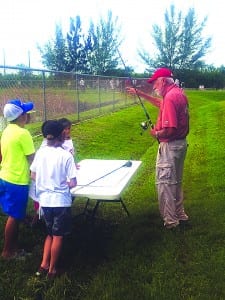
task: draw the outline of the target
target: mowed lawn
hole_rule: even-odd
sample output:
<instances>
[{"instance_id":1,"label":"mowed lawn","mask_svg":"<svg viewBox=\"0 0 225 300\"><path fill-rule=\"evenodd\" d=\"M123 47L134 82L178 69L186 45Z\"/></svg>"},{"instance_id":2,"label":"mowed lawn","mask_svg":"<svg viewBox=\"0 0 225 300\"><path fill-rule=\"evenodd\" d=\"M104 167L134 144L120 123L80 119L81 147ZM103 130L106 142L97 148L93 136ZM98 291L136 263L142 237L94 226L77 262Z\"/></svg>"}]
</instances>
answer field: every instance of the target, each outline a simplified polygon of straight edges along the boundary
<instances>
[{"instance_id":1,"label":"mowed lawn","mask_svg":"<svg viewBox=\"0 0 225 300\"><path fill-rule=\"evenodd\" d=\"M225 91L194 91L186 91L190 102L191 129L188 139L189 146L185 164L184 181L185 208L190 217L192 228L185 230L168 231L164 229L159 215L156 191L154 184L155 159L158 143L146 132L141 132L140 123L146 119L140 104L101 117L72 126L72 136L77 149L77 160L88 158L109 159L141 160L142 164L129 186L123 194L123 199L130 213L130 218L126 215L119 204L105 204L100 206L94 227L86 218L76 216L83 208L83 199L76 199L73 205L73 231L71 236L66 239L60 264L66 271L64 275L54 281L35 278L34 274L40 263L45 233L43 223L32 228L26 223L22 224L20 229L20 245L32 253L25 261L10 261L0 260L0 299L52 300L65 299L98 300L142 300L157 299L162 300L191 299L225 299L224 281L225 277L225 202L224 198L225 184L224 170L225 166L224 135L225 111ZM2 248L5 216L0 216L1 234L0 245ZM146 104L153 122L156 120L157 110ZM33 216L32 204L30 200L28 214ZM40 138L34 137L37 148L41 141ZM29 129L34 131L34 125Z\"/></svg>"}]
</instances>

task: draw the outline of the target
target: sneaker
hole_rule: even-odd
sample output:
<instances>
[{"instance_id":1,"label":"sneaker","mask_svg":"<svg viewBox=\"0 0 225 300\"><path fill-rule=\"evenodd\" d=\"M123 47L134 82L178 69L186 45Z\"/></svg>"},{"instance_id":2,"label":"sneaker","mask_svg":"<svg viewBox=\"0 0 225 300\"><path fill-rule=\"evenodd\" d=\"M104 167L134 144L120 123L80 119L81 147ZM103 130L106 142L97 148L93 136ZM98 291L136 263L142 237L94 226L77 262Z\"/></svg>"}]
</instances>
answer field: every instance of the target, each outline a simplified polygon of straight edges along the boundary
<instances>
[{"instance_id":1,"label":"sneaker","mask_svg":"<svg viewBox=\"0 0 225 300\"><path fill-rule=\"evenodd\" d=\"M57 277L61 276L64 272L61 270L57 270L57 271L53 273L49 272L47 274L47 278L50 280L52 280L56 278Z\"/></svg>"},{"instance_id":2,"label":"sneaker","mask_svg":"<svg viewBox=\"0 0 225 300\"><path fill-rule=\"evenodd\" d=\"M173 223L169 224L164 224L165 228L168 229L172 229L176 228L179 224L180 223Z\"/></svg>"},{"instance_id":3,"label":"sneaker","mask_svg":"<svg viewBox=\"0 0 225 300\"><path fill-rule=\"evenodd\" d=\"M48 269L46 269L42 267L41 266L35 274L37 277L41 277L44 276L48 274Z\"/></svg>"},{"instance_id":4,"label":"sneaker","mask_svg":"<svg viewBox=\"0 0 225 300\"><path fill-rule=\"evenodd\" d=\"M47 275L47 279L52 280L56 278L57 276L57 274L55 273L49 273L48 271Z\"/></svg>"}]
</instances>

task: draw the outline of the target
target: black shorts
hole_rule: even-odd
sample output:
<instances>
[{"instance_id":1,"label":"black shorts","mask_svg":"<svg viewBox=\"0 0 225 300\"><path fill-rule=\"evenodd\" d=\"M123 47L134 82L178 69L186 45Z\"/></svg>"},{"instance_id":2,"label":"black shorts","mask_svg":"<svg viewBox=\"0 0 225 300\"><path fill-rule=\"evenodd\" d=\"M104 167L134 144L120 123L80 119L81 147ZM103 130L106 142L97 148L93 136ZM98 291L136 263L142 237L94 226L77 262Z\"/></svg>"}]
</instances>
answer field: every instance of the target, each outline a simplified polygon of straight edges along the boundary
<instances>
[{"instance_id":1,"label":"black shorts","mask_svg":"<svg viewBox=\"0 0 225 300\"><path fill-rule=\"evenodd\" d=\"M45 221L48 235L53 236L61 236L68 235L71 231L72 220L71 207L42 207L43 213L43 217Z\"/></svg>"}]
</instances>

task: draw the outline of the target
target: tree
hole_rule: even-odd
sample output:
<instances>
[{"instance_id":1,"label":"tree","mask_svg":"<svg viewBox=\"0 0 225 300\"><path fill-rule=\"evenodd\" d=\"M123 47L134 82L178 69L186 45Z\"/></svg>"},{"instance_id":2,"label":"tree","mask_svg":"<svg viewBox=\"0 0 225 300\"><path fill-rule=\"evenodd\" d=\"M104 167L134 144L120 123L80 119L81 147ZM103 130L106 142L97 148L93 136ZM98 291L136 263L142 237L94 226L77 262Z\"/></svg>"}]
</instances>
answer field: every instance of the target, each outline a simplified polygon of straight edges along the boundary
<instances>
[{"instance_id":1,"label":"tree","mask_svg":"<svg viewBox=\"0 0 225 300\"><path fill-rule=\"evenodd\" d=\"M120 28L117 26L118 18L113 18L112 11L108 11L106 19L102 16L96 26L91 20L90 24L88 37L86 41L86 44L88 63L90 69L90 73L98 75L103 75L107 73L112 70L115 70L118 65L118 61L119 59L118 55L117 50L121 43L119 39Z\"/></svg>"},{"instance_id":2,"label":"tree","mask_svg":"<svg viewBox=\"0 0 225 300\"><path fill-rule=\"evenodd\" d=\"M84 47L86 47L84 40L84 36L82 32L80 16L76 16L76 19L70 18L70 29L67 35L68 57L69 72L70 71L72 71L80 73L84 73L88 72L87 61L87 54L86 54L88 50Z\"/></svg>"},{"instance_id":3,"label":"tree","mask_svg":"<svg viewBox=\"0 0 225 300\"><path fill-rule=\"evenodd\" d=\"M168 67L172 69L197 69L203 65L202 59L208 51L211 45L211 38L202 38L202 32L206 24L207 18L206 16L203 21L198 24L194 8L189 8L187 15L183 17L181 10L176 14L175 6L171 4L169 12L167 9L164 15L165 22L164 27L154 24L152 28L153 30L152 36L157 50L155 57L151 57L146 50L139 50L138 53L142 60L148 66L149 72L153 68L162 67L160 66Z\"/></svg>"},{"instance_id":4,"label":"tree","mask_svg":"<svg viewBox=\"0 0 225 300\"><path fill-rule=\"evenodd\" d=\"M200 85L202 85L206 88L213 88L217 89L224 88L225 83L225 79L224 75L221 70L216 68L212 66L211 65L208 69L202 70L189 70L176 70L176 74L177 78L182 78L182 82L184 82L186 88L199 88Z\"/></svg>"},{"instance_id":5,"label":"tree","mask_svg":"<svg viewBox=\"0 0 225 300\"><path fill-rule=\"evenodd\" d=\"M56 26L54 39L46 43L42 49L39 45L39 51L41 52L42 60L43 65L52 70L61 71L71 72L72 71L81 73L85 73L87 70L87 59L86 55L85 48L81 26L81 21L79 16L76 16L76 19L70 18L70 25L69 30L65 37L63 36L62 29L61 25L57 24Z\"/></svg>"},{"instance_id":6,"label":"tree","mask_svg":"<svg viewBox=\"0 0 225 300\"><path fill-rule=\"evenodd\" d=\"M39 45L39 50L41 54L43 65L52 70L61 71L68 71L68 64L67 55L68 51L64 37L63 38L62 28L60 24L56 24L55 35L55 39L46 43L42 49Z\"/></svg>"},{"instance_id":7,"label":"tree","mask_svg":"<svg viewBox=\"0 0 225 300\"><path fill-rule=\"evenodd\" d=\"M42 57L42 61L44 65L53 70L81 73L103 75L113 73L118 65L119 58L117 54L117 49L121 43L119 39L120 29L117 25L118 18L113 18L111 10L110 12L109 10L106 19L101 17L99 22L95 25L91 20L87 36L82 31L80 15L75 18L76 19L70 18L70 26L65 39L63 36L61 27L57 25L55 34L55 38L44 45L43 50L39 47Z\"/></svg>"}]
</instances>

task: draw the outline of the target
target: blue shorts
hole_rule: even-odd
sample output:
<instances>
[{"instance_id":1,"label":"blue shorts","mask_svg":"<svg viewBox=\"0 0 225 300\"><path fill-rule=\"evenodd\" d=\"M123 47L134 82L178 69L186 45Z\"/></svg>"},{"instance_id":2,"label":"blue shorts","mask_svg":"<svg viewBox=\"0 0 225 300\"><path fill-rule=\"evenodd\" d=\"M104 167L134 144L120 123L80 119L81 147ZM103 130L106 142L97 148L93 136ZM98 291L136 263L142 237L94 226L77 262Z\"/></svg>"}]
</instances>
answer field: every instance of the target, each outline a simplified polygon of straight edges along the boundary
<instances>
[{"instance_id":1,"label":"blue shorts","mask_svg":"<svg viewBox=\"0 0 225 300\"><path fill-rule=\"evenodd\" d=\"M43 217L45 221L48 235L53 236L63 236L68 234L71 232L72 222L72 218L71 207L42 207L43 215Z\"/></svg>"},{"instance_id":2,"label":"blue shorts","mask_svg":"<svg viewBox=\"0 0 225 300\"><path fill-rule=\"evenodd\" d=\"M0 202L3 212L9 216L10 216L16 219L21 220L26 216L26 210L28 201L28 197L29 185L19 185L10 183L1 179L0 180Z\"/></svg>"}]
</instances>

